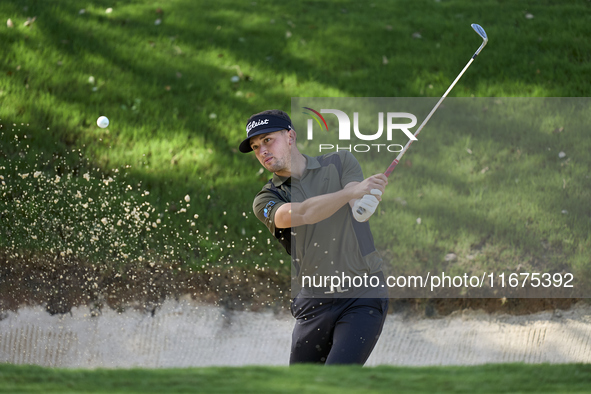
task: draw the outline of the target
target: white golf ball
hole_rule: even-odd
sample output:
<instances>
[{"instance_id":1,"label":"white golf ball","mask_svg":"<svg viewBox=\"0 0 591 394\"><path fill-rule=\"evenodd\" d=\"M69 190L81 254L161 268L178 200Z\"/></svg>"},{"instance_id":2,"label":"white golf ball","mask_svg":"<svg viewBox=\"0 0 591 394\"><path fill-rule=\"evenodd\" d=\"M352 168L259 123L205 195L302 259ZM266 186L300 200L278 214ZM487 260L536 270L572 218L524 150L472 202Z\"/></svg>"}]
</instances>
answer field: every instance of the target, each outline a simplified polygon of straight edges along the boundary
<instances>
[{"instance_id":1,"label":"white golf ball","mask_svg":"<svg viewBox=\"0 0 591 394\"><path fill-rule=\"evenodd\" d=\"M97 120L97 125L101 128L105 128L109 125L109 121L107 117L103 116L100 116Z\"/></svg>"}]
</instances>

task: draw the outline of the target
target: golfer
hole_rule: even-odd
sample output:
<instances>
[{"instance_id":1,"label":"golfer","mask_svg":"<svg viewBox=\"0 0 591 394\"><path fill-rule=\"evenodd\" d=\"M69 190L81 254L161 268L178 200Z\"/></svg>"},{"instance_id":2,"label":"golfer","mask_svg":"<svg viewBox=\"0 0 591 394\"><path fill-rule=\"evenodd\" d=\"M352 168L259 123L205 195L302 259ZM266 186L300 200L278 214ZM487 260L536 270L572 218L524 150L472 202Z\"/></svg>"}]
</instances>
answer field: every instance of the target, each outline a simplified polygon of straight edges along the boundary
<instances>
[{"instance_id":1,"label":"golfer","mask_svg":"<svg viewBox=\"0 0 591 394\"><path fill-rule=\"evenodd\" d=\"M379 174L364 179L359 163L350 152L340 151L316 157L301 154L296 145L296 134L289 116L281 110L269 110L250 116L246 126L247 138L238 146L242 153L253 151L262 166L273 173L273 177L255 197L253 205L254 213L281 243L292 257L292 294L291 313L297 319L292 336L290 363L351 364L365 364L381 333L388 309L387 290L381 268L382 260L375 248L368 220L375 211L387 184L387 176Z\"/></svg>"}]
</instances>

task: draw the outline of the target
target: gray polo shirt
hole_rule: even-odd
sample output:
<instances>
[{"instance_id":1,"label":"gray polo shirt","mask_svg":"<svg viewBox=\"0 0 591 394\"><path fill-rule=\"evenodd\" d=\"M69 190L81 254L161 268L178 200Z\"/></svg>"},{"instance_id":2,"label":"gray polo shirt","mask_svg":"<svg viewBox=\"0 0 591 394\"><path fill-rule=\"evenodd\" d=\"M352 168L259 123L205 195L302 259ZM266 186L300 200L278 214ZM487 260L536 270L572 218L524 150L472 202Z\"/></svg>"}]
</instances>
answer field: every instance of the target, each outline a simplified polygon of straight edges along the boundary
<instances>
[{"instance_id":1,"label":"gray polo shirt","mask_svg":"<svg viewBox=\"0 0 591 394\"><path fill-rule=\"evenodd\" d=\"M344 275L355 276L380 272L382 267L382 260L375 248L369 224L357 222L353 217L349 203L345 204L332 216L316 224L299 226L291 229L291 249L292 261L298 278L304 275ZM254 213L268 228L276 238L288 236L290 229L284 230L275 228L274 214L280 206L289 201L294 203L301 202L311 197L341 191L349 182L360 182L364 180L361 168L354 156L349 151L339 151L316 157L304 156L307 161L306 169L300 178L274 176L255 197L253 205Z\"/></svg>"}]
</instances>

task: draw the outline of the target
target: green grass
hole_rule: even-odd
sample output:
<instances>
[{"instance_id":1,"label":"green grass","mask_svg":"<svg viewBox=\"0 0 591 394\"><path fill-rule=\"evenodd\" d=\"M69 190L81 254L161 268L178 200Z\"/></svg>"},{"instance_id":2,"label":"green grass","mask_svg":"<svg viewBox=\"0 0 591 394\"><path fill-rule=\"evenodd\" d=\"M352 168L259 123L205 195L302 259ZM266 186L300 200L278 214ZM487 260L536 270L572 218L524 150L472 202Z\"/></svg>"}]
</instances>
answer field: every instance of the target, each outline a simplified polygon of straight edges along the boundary
<instances>
[{"instance_id":1,"label":"green grass","mask_svg":"<svg viewBox=\"0 0 591 394\"><path fill-rule=\"evenodd\" d=\"M251 200L270 175L262 172L254 156L237 153L247 116L268 108L290 109L291 97L440 97L481 42L469 25L475 21L485 27L491 41L452 92L449 97L585 97L591 94L591 27L586 19L591 3L583 1L394 1L366 3L349 1L317 2L167 1L95 2L71 1L6 1L0 3L0 16L12 19L15 28L0 27L0 172L6 185L0 186L0 246L11 257L31 251L69 256L119 267L142 258L168 262L194 270L270 267L271 272L286 273L281 262L287 257L251 212ZM454 270L526 270L571 271L588 278L591 214L588 208L591 164L586 154L591 149L584 126L587 116L566 122L547 112L542 116L525 108L518 115L490 105L490 111L473 119L464 112L460 125L440 111L406 156L413 166L397 168L375 225L378 248L401 269L408 272L444 268ZM388 156L381 156L379 162L366 164L365 173L382 171ZM94 122L102 114L112 121L108 129L99 129ZM452 251L459 256L454 266L448 268L443 257ZM562 149L569 155L563 161L556 158ZM35 15L35 21L28 27L23 22ZM563 133L552 133L553 128L565 126Z\"/></svg>"},{"instance_id":2,"label":"green grass","mask_svg":"<svg viewBox=\"0 0 591 394\"><path fill-rule=\"evenodd\" d=\"M4 365L0 365L0 393L53 393L154 393L158 392L175 393L201 392L206 393L356 393L361 391L371 393L391 392L414 393L549 393L561 392L578 393L590 392L591 367L583 364L542 365L511 364L464 367L396 367L384 366L365 368L345 366L320 367L316 366L274 367L219 367L180 369L79 370L45 368L33 366Z\"/></svg>"}]
</instances>

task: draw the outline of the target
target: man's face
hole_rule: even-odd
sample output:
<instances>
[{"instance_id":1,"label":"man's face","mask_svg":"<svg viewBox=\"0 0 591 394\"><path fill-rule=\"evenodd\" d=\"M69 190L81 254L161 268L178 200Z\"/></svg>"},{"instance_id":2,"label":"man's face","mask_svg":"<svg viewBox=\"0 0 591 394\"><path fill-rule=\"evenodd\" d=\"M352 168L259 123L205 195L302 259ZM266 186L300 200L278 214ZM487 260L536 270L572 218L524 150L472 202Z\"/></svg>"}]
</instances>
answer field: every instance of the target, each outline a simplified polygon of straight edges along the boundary
<instances>
[{"instance_id":1,"label":"man's face","mask_svg":"<svg viewBox=\"0 0 591 394\"><path fill-rule=\"evenodd\" d=\"M259 135L251 138L250 144L257 158L263 167L272 172L279 173L290 170L291 151L290 150L290 132L286 130Z\"/></svg>"}]
</instances>

